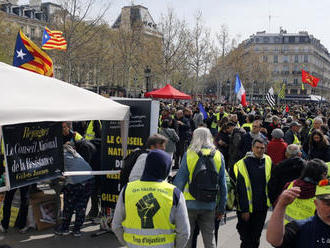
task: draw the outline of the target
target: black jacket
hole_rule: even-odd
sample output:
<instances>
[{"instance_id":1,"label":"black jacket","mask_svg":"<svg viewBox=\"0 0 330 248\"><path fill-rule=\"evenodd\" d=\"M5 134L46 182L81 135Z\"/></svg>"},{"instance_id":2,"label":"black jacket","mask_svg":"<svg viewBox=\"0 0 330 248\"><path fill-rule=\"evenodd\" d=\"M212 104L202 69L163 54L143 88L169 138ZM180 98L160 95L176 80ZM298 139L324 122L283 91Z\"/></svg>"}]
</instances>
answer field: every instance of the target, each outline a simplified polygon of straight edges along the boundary
<instances>
[{"instance_id":1,"label":"black jacket","mask_svg":"<svg viewBox=\"0 0 330 248\"><path fill-rule=\"evenodd\" d=\"M302 171L305 166L305 160L299 157L293 157L280 162L280 163L272 168L272 172L270 181L269 182L269 197L272 204L276 201L277 198L281 193L286 183L290 182L298 178L300 175Z\"/></svg>"},{"instance_id":2,"label":"black jacket","mask_svg":"<svg viewBox=\"0 0 330 248\"><path fill-rule=\"evenodd\" d=\"M244 160L249 176L251 184L252 192L252 196L253 212L267 211L268 205L267 207L266 187L265 162L265 158L259 159L252 155L248 155ZM242 175L238 173L236 184L236 191L238 204L238 208L240 212L249 212L249 204L247 196L247 192L244 179Z\"/></svg>"}]
</instances>

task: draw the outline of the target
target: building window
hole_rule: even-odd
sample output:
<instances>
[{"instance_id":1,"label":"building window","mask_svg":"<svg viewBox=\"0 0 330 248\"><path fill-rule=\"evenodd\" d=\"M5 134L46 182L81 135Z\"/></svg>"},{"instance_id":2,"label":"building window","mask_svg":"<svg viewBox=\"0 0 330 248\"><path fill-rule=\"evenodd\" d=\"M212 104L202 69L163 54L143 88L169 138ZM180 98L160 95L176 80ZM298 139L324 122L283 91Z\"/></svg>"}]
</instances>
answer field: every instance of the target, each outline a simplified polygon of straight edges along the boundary
<instances>
[{"instance_id":1,"label":"building window","mask_svg":"<svg viewBox=\"0 0 330 248\"><path fill-rule=\"evenodd\" d=\"M294 85L298 85L298 79L296 78L294 78L294 82L293 83Z\"/></svg>"},{"instance_id":2,"label":"building window","mask_svg":"<svg viewBox=\"0 0 330 248\"><path fill-rule=\"evenodd\" d=\"M295 37L294 36L290 36L289 39L289 43L294 43L295 41Z\"/></svg>"},{"instance_id":3,"label":"building window","mask_svg":"<svg viewBox=\"0 0 330 248\"><path fill-rule=\"evenodd\" d=\"M35 37L35 28L31 28L31 37Z\"/></svg>"},{"instance_id":4,"label":"building window","mask_svg":"<svg viewBox=\"0 0 330 248\"><path fill-rule=\"evenodd\" d=\"M278 55L274 55L274 63L278 63Z\"/></svg>"},{"instance_id":5,"label":"building window","mask_svg":"<svg viewBox=\"0 0 330 248\"><path fill-rule=\"evenodd\" d=\"M260 42L259 41L259 38L258 37L255 39L256 43Z\"/></svg>"},{"instance_id":6,"label":"building window","mask_svg":"<svg viewBox=\"0 0 330 248\"><path fill-rule=\"evenodd\" d=\"M308 62L308 55L304 55L304 61L305 63Z\"/></svg>"},{"instance_id":7,"label":"building window","mask_svg":"<svg viewBox=\"0 0 330 248\"><path fill-rule=\"evenodd\" d=\"M305 37L300 37L299 40L299 42L304 43L305 41Z\"/></svg>"},{"instance_id":8,"label":"building window","mask_svg":"<svg viewBox=\"0 0 330 248\"><path fill-rule=\"evenodd\" d=\"M279 37L275 37L274 40L275 43L280 43L280 38Z\"/></svg>"},{"instance_id":9,"label":"building window","mask_svg":"<svg viewBox=\"0 0 330 248\"><path fill-rule=\"evenodd\" d=\"M295 63L299 63L299 56L297 55L295 55L294 60Z\"/></svg>"},{"instance_id":10,"label":"building window","mask_svg":"<svg viewBox=\"0 0 330 248\"><path fill-rule=\"evenodd\" d=\"M296 89L291 89L290 93L293 95L297 95L298 94L298 90Z\"/></svg>"},{"instance_id":11,"label":"building window","mask_svg":"<svg viewBox=\"0 0 330 248\"><path fill-rule=\"evenodd\" d=\"M269 37L263 37L263 42L265 43L269 43Z\"/></svg>"},{"instance_id":12,"label":"building window","mask_svg":"<svg viewBox=\"0 0 330 248\"><path fill-rule=\"evenodd\" d=\"M268 62L268 57L267 56L263 56L263 62Z\"/></svg>"},{"instance_id":13,"label":"building window","mask_svg":"<svg viewBox=\"0 0 330 248\"><path fill-rule=\"evenodd\" d=\"M289 62L288 57L289 56L285 55L283 57L283 61L284 63L288 63Z\"/></svg>"},{"instance_id":14,"label":"building window","mask_svg":"<svg viewBox=\"0 0 330 248\"><path fill-rule=\"evenodd\" d=\"M289 43L289 37L284 37L284 43Z\"/></svg>"}]
</instances>

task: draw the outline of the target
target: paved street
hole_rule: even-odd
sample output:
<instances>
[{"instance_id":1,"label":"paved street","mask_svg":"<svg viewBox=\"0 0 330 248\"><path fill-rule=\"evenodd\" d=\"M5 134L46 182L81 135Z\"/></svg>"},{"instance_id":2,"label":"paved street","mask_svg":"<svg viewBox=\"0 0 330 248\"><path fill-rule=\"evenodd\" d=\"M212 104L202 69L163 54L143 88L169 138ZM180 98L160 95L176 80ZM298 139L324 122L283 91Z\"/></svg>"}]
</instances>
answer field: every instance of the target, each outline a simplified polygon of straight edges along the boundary
<instances>
[{"instance_id":1,"label":"paved street","mask_svg":"<svg viewBox=\"0 0 330 248\"><path fill-rule=\"evenodd\" d=\"M24 235L17 233L14 229L10 229L9 231L0 242L0 244L6 243L10 245L14 248L70 248L74 247L81 248L112 248L121 247L114 236L111 234L107 234L97 237L91 237L92 234L98 231L98 226L87 222L84 228L82 229L83 233L82 237L78 238L72 236L60 237L54 235L51 229L43 231L32 231ZM219 237L220 243L218 247L227 248L239 247L240 242L238 234L235 227L236 225L236 217L234 211L227 214L227 223L221 226L219 232ZM260 248L267 248L271 247L265 240L265 229L264 229L261 240ZM198 247L203 247L201 235L199 237ZM268 220L270 215L268 214Z\"/></svg>"}]
</instances>

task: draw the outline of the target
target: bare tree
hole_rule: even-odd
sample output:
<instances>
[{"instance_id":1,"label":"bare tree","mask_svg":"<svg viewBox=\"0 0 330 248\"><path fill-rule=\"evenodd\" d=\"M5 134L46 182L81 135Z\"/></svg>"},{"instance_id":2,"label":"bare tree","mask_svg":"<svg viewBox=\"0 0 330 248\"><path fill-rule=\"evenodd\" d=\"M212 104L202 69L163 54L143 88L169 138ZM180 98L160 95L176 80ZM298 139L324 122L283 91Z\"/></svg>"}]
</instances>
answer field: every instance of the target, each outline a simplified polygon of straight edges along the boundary
<instances>
[{"instance_id":1,"label":"bare tree","mask_svg":"<svg viewBox=\"0 0 330 248\"><path fill-rule=\"evenodd\" d=\"M63 31L67 42L67 50L63 53L56 54L56 61L60 66L62 70L62 79L70 83L80 83L79 74L82 70L84 72L86 68L79 68L84 64L90 65L92 63L100 56L100 52L99 47L93 46L96 37L104 28L104 23L102 19L110 7L110 3L100 0L58 0L58 3L61 5L62 9L53 15L53 23L55 28ZM90 19L90 18L93 13L94 18Z\"/></svg>"},{"instance_id":2,"label":"bare tree","mask_svg":"<svg viewBox=\"0 0 330 248\"><path fill-rule=\"evenodd\" d=\"M199 80L203 69L204 73L206 71L205 66L209 62L210 50L210 33L203 24L202 19L202 15L200 11L195 18L195 24L193 28L190 33L191 40L188 46L188 63L190 67L195 75L195 84L191 86L193 90L200 88Z\"/></svg>"},{"instance_id":3,"label":"bare tree","mask_svg":"<svg viewBox=\"0 0 330 248\"><path fill-rule=\"evenodd\" d=\"M169 76L181 66L186 61L187 57L186 48L189 41L188 31L185 22L178 19L174 12L174 10L169 8L167 11L166 15L162 15L160 25L159 23L160 31L163 35L162 40L162 55L163 57L161 61L162 72L163 72L165 82L168 82Z\"/></svg>"},{"instance_id":4,"label":"bare tree","mask_svg":"<svg viewBox=\"0 0 330 248\"><path fill-rule=\"evenodd\" d=\"M221 56L223 57L228 53L229 49L229 43L230 41L228 29L227 25L223 24L222 24L220 28L219 34L218 32L216 35L216 36L220 45L221 52Z\"/></svg>"},{"instance_id":5,"label":"bare tree","mask_svg":"<svg viewBox=\"0 0 330 248\"><path fill-rule=\"evenodd\" d=\"M6 18L6 14L0 12L0 41L1 39L0 46L0 61L5 63L12 64L13 56L14 49L16 41L17 33L19 30L19 26L16 24L7 20Z\"/></svg>"}]
</instances>

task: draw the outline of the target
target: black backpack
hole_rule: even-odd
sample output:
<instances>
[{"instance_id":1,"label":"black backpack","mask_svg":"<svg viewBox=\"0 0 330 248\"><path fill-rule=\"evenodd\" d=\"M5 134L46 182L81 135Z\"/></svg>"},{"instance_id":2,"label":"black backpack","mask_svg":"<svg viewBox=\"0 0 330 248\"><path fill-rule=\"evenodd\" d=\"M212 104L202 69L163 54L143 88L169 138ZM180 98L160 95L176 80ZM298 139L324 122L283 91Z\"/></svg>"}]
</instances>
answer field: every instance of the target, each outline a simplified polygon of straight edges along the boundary
<instances>
[{"instance_id":1,"label":"black backpack","mask_svg":"<svg viewBox=\"0 0 330 248\"><path fill-rule=\"evenodd\" d=\"M120 189L121 189L128 183L130 174L135 164L137 159L140 155L144 153L148 153L150 151L143 149L135 149L135 150L125 157L123 161L121 170L120 175Z\"/></svg>"},{"instance_id":2,"label":"black backpack","mask_svg":"<svg viewBox=\"0 0 330 248\"><path fill-rule=\"evenodd\" d=\"M199 158L196 164L192 177L192 179L189 185L189 192L196 200L204 202L212 202L216 201L216 197L219 190L219 174L216 170L216 168L213 157L214 157L216 151L214 150L208 155L203 155L200 150L198 154Z\"/></svg>"}]
</instances>

